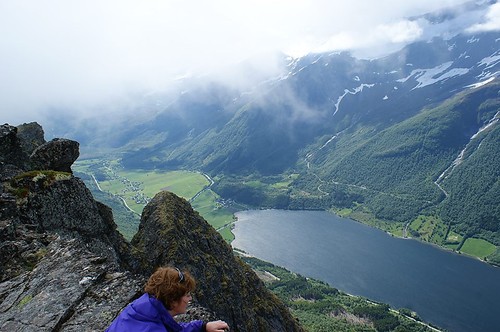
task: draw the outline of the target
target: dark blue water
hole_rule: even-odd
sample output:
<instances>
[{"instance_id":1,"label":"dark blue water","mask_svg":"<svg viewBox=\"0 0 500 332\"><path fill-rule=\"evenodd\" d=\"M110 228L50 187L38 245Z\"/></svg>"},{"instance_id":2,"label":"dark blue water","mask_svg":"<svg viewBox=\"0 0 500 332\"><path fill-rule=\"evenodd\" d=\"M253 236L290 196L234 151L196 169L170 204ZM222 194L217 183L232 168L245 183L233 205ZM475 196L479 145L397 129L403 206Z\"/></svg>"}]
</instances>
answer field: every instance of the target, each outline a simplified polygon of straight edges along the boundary
<instances>
[{"instance_id":1,"label":"dark blue water","mask_svg":"<svg viewBox=\"0 0 500 332\"><path fill-rule=\"evenodd\" d=\"M446 251L417 241L392 237L384 232L350 220L341 218L327 212L311 211L251 210L237 213L238 221L235 226L233 247L241 249L254 256L303 275L327 282L332 286L346 292L389 304L396 309L404 307L416 311L422 319L453 332L471 331L494 332L500 331L500 270L476 259Z\"/></svg>"}]
</instances>

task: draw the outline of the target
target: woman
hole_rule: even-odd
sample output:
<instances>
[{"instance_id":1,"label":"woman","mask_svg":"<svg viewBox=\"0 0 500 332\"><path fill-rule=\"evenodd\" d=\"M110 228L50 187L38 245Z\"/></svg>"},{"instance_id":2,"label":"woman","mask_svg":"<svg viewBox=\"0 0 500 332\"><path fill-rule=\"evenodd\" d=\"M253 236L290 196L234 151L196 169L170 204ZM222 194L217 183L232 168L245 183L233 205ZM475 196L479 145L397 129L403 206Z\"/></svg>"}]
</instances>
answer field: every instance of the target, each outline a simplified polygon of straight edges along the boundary
<instances>
[{"instance_id":1,"label":"woman","mask_svg":"<svg viewBox=\"0 0 500 332\"><path fill-rule=\"evenodd\" d=\"M187 272L182 272L178 269L170 267L160 267L150 277L145 287L145 294L128 305L112 323L106 332L125 332L129 331L140 332L181 332L222 332L229 328L226 322L220 321L204 322L200 320L195 320L188 323L177 323L172 317L185 312L188 305L192 298L191 293L195 287L195 279Z\"/></svg>"}]
</instances>

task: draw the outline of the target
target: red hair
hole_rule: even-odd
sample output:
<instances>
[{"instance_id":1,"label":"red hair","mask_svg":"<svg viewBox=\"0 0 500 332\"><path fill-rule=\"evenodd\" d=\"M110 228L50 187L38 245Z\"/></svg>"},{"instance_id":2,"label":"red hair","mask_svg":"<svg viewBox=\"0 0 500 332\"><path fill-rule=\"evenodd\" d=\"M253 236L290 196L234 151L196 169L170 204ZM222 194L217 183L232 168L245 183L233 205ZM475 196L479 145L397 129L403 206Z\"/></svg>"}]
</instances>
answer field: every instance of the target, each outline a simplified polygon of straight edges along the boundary
<instances>
[{"instance_id":1,"label":"red hair","mask_svg":"<svg viewBox=\"0 0 500 332\"><path fill-rule=\"evenodd\" d=\"M160 267L151 275L145 286L144 291L149 294L154 296L164 304L168 310L173 302L178 301L185 295L194 290L196 285L194 278L186 271L181 272L180 270L172 267Z\"/></svg>"}]
</instances>

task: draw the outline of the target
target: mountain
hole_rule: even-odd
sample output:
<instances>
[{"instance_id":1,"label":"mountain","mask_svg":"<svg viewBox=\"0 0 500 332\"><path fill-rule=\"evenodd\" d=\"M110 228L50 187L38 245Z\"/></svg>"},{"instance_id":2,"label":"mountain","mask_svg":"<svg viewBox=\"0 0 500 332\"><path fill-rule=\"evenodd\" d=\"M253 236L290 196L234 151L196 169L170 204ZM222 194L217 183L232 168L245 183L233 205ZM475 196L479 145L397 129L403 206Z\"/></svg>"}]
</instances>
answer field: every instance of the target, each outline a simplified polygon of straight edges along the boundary
<instances>
[{"instance_id":1,"label":"mountain","mask_svg":"<svg viewBox=\"0 0 500 332\"><path fill-rule=\"evenodd\" d=\"M366 60L356 58L348 53L312 54L299 59L288 59L279 74L243 91L216 83L211 83L185 91L151 120L128 128L120 138L123 166L133 168L184 168L201 170L219 179L213 188L220 194L252 205L285 208L355 208L350 217L365 221L373 217L385 223L400 223L408 225L420 215L439 217L440 230L433 242L446 245L448 235L455 232L462 236L462 243L469 237L479 237L499 245L498 152L499 84L497 78L500 68L499 33L485 32L417 42L383 58ZM246 184L242 179L263 179L267 183L278 182L292 174L299 174L285 190L259 189Z\"/></svg>"},{"instance_id":2,"label":"mountain","mask_svg":"<svg viewBox=\"0 0 500 332\"><path fill-rule=\"evenodd\" d=\"M263 83L250 92L240 92L213 83L207 87L187 91L149 122L136 127L129 127L122 136L121 146L146 137L160 137L152 146L128 152L124 158L125 163L132 165L148 164L152 167L165 167L179 165L201 168L207 171L232 173L254 171L264 174L276 174L284 171L304 156L303 150L327 137L346 130L352 131L361 126L378 131L404 120L418 113L422 108L437 104L472 85L494 79L498 69L498 33L483 33L475 36L460 35L448 40L439 39L411 44L400 51L384 58L373 60L356 59L347 53L335 54L316 54L290 61L277 79Z\"/></svg>"},{"instance_id":3,"label":"mountain","mask_svg":"<svg viewBox=\"0 0 500 332\"><path fill-rule=\"evenodd\" d=\"M498 177L498 130L499 106L500 37L499 32L454 32L411 43L398 51L377 59L360 59L347 52L312 54L297 59L282 57L277 70L268 76L252 73L247 63L238 70L249 79L245 84L226 84L208 77L191 77L180 82L178 93L156 94L145 104L156 105L149 117L126 119L105 136L92 128L84 125L82 145L85 154L107 146L107 153L118 154L125 168L202 170L216 180L212 188L221 196L254 206L296 209L329 209L403 236L409 235L459 250L468 238L476 237L500 247ZM464 16L459 7L410 19L424 20L437 30L456 25ZM478 1L464 4L475 15L495 1ZM499 250L487 259L500 264ZM427 227L418 226L422 217Z\"/></svg>"},{"instance_id":4,"label":"mountain","mask_svg":"<svg viewBox=\"0 0 500 332\"><path fill-rule=\"evenodd\" d=\"M420 213L440 215L446 225L465 224L456 228L458 233L471 236L480 234L494 243L498 243L499 216L498 211L498 160L500 153L498 146L498 120L500 115L499 82L496 81L485 86L458 95L433 108L426 109L411 118L389 127L375 134L356 149L348 149L334 146L343 143L334 141L314 156L318 164L317 169L320 177L332 185L336 183L346 183L365 197L365 204L381 219L405 222L413 220ZM486 236L482 231L488 221L488 230L498 234ZM331 151L339 150L343 155L342 159L335 158Z\"/></svg>"},{"instance_id":5,"label":"mountain","mask_svg":"<svg viewBox=\"0 0 500 332\"><path fill-rule=\"evenodd\" d=\"M225 319L234 331L304 331L281 301L271 294L253 271L232 253L232 249L212 227L192 209L187 201L171 193L161 191L146 207L138 232L129 244L116 229L111 209L95 200L82 181L71 174L71 164L79 157L79 144L73 140L56 139L45 143L42 127L31 122L18 128L5 124L0 127L0 331L103 331L127 304L142 294L142 288L149 275L159 266L171 264L190 271L199 282L194 294L195 302L186 319Z\"/></svg>"}]
</instances>

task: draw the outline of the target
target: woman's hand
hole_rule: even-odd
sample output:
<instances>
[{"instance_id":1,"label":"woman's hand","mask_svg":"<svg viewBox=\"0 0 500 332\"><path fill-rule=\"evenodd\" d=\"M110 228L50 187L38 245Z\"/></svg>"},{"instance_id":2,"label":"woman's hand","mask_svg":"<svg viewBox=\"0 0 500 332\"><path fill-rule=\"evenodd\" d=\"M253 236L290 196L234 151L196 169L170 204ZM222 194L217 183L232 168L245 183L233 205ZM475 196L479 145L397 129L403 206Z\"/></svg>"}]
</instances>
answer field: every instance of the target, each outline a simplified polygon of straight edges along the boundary
<instances>
[{"instance_id":1,"label":"woman's hand","mask_svg":"<svg viewBox=\"0 0 500 332\"><path fill-rule=\"evenodd\" d=\"M224 332L224 331L229 329L229 327L227 323L223 321L220 320L216 321L208 322L206 325L206 332Z\"/></svg>"}]
</instances>

